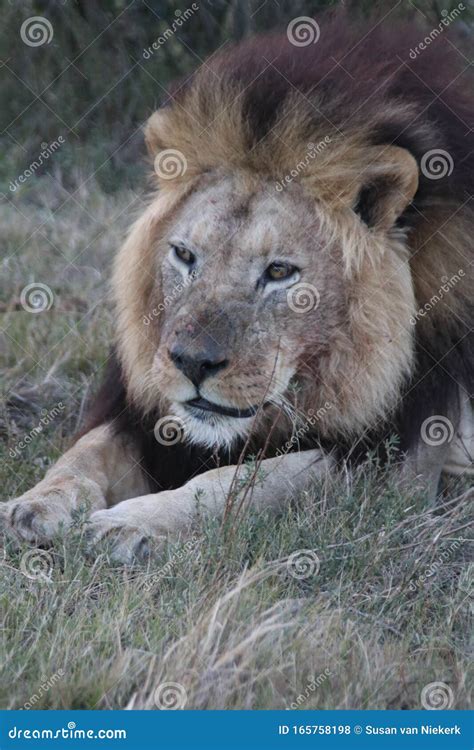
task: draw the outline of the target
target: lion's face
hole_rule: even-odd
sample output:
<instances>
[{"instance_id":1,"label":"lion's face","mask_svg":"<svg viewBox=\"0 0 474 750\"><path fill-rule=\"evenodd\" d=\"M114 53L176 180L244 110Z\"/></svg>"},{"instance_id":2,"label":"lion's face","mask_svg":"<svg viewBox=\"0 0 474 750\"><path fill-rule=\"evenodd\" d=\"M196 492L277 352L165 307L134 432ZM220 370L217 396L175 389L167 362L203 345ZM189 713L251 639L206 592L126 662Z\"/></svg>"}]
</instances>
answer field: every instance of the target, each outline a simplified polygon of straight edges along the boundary
<instances>
[{"instance_id":1,"label":"lion's face","mask_svg":"<svg viewBox=\"0 0 474 750\"><path fill-rule=\"evenodd\" d=\"M187 438L203 445L225 445L250 432L256 414L276 406L288 409L298 401L298 378L304 378L310 358L313 365L329 345L332 331L342 329L346 309L340 248L327 238L322 214L296 184L278 193L273 183L235 176L212 177L189 197L169 225L157 248L160 308L160 323L156 327L157 342L151 377L170 406L170 412L185 420Z\"/></svg>"}]
</instances>

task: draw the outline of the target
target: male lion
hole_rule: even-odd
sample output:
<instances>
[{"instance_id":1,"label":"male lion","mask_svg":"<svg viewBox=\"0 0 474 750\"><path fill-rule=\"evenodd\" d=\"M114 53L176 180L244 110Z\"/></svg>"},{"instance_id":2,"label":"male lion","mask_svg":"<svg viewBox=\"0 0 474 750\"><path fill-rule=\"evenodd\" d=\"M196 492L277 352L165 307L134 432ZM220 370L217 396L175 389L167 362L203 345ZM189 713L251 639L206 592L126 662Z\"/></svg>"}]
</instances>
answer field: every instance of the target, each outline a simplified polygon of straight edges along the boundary
<instances>
[{"instance_id":1,"label":"male lion","mask_svg":"<svg viewBox=\"0 0 474 750\"><path fill-rule=\"evenodd\" d=\"M420 31L412 27L358 29L338 17L321 21L318 36L306 44L293 37L294 23L285 34L252 39L218 54L172 91L167 102L148 122L145 133L160 187L119 252L112 283L116 308L116 344L106 379L82 436L35 488L3 507L7 528L22 539L47 544L81 501L90 503L92 540L109 538L115 558L127 562L149 550L151 540L188 529L197 508L222 513L228 497L242 492L248 465L236 481L236 465L246 456L257 456L260 474L254 475L246 494L256 508L282 508L288 497L342 461L356 460L397 434L402 476L416 478L435 495L442 469L472 473L473 419L470 398L473 383L472 292L474 217L471 197L474 170L473 103L468 101L465 59L445 34L424 51L419 51Z\"/></svg>"}]
</instances>

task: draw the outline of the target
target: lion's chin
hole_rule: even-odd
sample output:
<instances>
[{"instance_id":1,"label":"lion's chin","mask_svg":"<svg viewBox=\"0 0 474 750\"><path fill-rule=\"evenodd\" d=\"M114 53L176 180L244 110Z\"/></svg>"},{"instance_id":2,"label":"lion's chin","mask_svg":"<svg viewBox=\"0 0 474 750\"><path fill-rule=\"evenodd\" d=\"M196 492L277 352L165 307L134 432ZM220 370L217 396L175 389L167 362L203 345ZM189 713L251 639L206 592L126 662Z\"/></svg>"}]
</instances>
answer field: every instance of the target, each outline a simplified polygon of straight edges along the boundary
<instances>
[{"instance_id":1,"label":"lion's chin","mask_svg":"<svg viewBox=\"0 0 474 750\"><path fill-rule=\"evenodd\" d=\"M208 448L229 448L237 441L248 436L253 422L253 417L240 418L194 409L190 409L181 403L174 403L172 407L172 413L179 417L183 426L184 439L189 443Z\"/></svg>"}]
</instances>

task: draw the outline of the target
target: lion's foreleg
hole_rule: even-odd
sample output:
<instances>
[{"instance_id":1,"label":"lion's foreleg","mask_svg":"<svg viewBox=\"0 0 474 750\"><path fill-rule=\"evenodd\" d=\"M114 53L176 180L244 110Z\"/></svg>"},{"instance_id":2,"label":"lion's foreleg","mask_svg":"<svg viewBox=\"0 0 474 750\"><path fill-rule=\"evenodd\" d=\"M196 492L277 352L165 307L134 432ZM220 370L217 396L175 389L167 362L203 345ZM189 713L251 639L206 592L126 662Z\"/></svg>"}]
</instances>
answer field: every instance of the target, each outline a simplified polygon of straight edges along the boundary
<instances>
[{"instance_id":1,"label":"lion's foreleg","mask_svg":"<svg viewBox=\"0 0 474 750\"><path fill-rule=\"evenodd\" d=\"M243 465L218 468L193 478L179 489L146 495L122 502L108 510L100 510L91 516L91 526L94 542L107 537L112 543L114 557L123 562L130 562L136 556L147 550L147 541L167 536L173 536L189 530L198 513L222 517L224 513L237 514L242 507L249 504L257 510L281 511L291 497L297 496L308 484L312 477L323 477L333 465L333 460L317 449L264 460L259 466Z\"/></svg>"},{"instance_id":2,"label":"lion's foreleg","mask_svg":"<svg viewBox=\"0 0 474 750\"><path fill-rule=\"evenodd\" d=\"M103 508L145 491L147 487L144 476L132 447L128 445L123 437L114 434L110 426L105 425L92 430L77 441L75 445L61 457L36 486L19 497L1 506L3 524L7 532L12 531L21 538L31 542L42 543L49 541L62 524L67 527L71 523L73 511L83 505L93 511Z\"/></svg>"}]
</instances>

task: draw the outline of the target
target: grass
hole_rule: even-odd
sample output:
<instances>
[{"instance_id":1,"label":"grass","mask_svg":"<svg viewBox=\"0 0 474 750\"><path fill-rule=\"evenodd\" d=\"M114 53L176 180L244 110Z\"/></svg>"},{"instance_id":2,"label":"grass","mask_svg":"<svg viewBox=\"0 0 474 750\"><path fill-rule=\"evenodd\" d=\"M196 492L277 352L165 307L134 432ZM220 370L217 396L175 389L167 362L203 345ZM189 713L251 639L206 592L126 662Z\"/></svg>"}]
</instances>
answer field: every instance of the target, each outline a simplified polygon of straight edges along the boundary
<instances>
[{"instance_id":1,"label":"grass","mask_svg":"<svg viewBox=\"0 0 474 750\"><path fill-rule=\"evenodd\" d=\"M350 489L338 481L323 491L315 487L282 519L246 516L232 535L223 533L216 522L198 525L192 542L171 544L150 568L127 569L112 568L105 555L93 561L84 556L83 523L80 519L74 529L39 559L49 577L32 579L20 572L26 549L7 552L4 568L2 599L9 608L4 620L3 707L16 708L33 703L35 708L154 708L158 686L172 682L187 696L186 708L287 708L294 704L304 708L419 708L422 687L432 682L444 682L452 688L456 708L467 708L468 632L468 582L463 535L455 530L467 520L457 501L445 507L443 515L427 510L422 498L408 499L380 486L367 470ZM321 563L316 574L313 556L309 556L308 576L295 578L285 558L293 552L314 549ZM442 550L453 549L453 539L461 543L429 580L421 581L421 574L441 558ZM41 687L49 679L55 683L47 690ZM309 688L319 676L318 689Z\"/></svg>"},{"instance_id":2,"label":"grass","mask_svg":"<svg viewBox=\"0 0 474 750\"><path fill-rule=\"evenodd\" d=\"M434 682L444 682L452 693L453 708L469 707L470 568L467 536L472 506L468 487L459 480L449 485L439 506L431 507L419 492L403 493L370 461L357 475L333 477L327 484L310 487L280 519L245 512L236 524L200 519L190 540L169 544L148 567L114 568L105 553L93 560L85 555L86 516L79 514L72 530L60 537L52 550L6 549L1 567L2 639L0 704L2 708L154 708L165 703L194 708L391 708L420 709L422 688ZM111 259L133 214L142 207L142 196L127 189L107 196L92 180L71 199L53 179L44 177L29 193L28 202L0 207L6 246L1 303L0 349L2 361L0 480L5 499L18 495L39 480L46 469L67 446L70 435L79 425L87 398L107 355L113 320L105 291ZM25 312L19 302L22 290L30 282L45 282L55 295L51 309L37 314ZM44 414L55 415L40 432L33 431ZM293 566L295 552L303 567Z\"/></svg>"}]
</instances>

